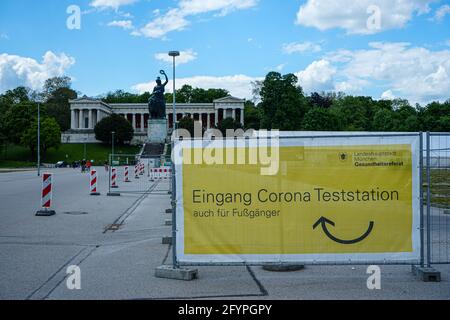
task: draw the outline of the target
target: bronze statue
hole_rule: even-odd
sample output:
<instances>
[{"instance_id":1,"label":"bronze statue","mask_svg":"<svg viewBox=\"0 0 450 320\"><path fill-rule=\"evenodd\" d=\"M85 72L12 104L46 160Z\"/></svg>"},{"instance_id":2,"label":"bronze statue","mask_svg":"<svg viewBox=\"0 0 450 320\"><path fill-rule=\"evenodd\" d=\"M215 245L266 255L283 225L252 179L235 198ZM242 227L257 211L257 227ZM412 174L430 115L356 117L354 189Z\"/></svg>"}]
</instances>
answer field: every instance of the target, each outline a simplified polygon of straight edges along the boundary
<instances>
[{"instance_id":1,"label":"bronze statue","mask_svg":"<svg viewBox=\"0 0 450 320\"><path fill-rule=\"evenodd\" d=\"M157 77L156 82L157 84L154 89L152 94L149 99L148 104L150 116L150 119L166 119L166 105L164 93L165 93L165 87L168 82L168 78L164 70L160 70L160 74L165 75L165 81L163 84L160 77Z\"/></svg>"}]
</instances>

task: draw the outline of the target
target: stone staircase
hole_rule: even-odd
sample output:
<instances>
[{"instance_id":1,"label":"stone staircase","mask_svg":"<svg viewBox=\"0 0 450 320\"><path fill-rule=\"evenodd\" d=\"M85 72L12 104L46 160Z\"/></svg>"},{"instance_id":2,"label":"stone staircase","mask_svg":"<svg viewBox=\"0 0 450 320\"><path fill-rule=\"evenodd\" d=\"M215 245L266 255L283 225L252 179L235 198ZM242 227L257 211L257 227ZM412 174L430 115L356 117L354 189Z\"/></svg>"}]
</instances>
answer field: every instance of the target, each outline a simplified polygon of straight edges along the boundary
<instances>
[{"instance_id":1,"label":"stone staircase","mask_svg":"<svg viewBox=\"0 0 450 320\"><path fill-rule=\"evenodd\" d=\"M141 158L159 158L164 154L165 144L159 143L146 143L143 147L142 153L141 154Z\"/></svg>"}]
</instances>

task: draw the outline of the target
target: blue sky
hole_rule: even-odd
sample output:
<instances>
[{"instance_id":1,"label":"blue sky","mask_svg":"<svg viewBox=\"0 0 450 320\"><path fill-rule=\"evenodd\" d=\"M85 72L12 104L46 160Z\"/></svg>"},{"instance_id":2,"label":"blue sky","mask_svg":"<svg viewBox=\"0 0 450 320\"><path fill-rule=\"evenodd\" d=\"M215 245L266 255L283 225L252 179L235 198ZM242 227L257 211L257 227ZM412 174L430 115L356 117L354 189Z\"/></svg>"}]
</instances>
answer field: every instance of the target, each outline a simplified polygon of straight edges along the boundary
<instances>
[{"instance_id":1,"label":"blue sky","mask_svg":"<svg viewBox=\"0 0 450 320\"><path fill-rule=\"evenodd\" d=\"M235 96L251 98L251 81L259 80L272 70L283 73L295 73L305 91L342 91L348 94L370 95L377 99L401 97L414 102L426 103L432 100L447 100L450 96L450 2L441 0L363 0L359 1L301 0L278 1L273 0L1 0L0 5L0 93L22 84L38 90L47 77L65 75L73 77L73 87L84 94L95 96L117 89L139 92L151 89L159 69L163 68L171 74L170 64L165 61L165 53L173 49L182 51L177 70L177 86L187 83L195 87L225 87ZM71 15L66 11L71 4L81 9L80 29L69 29L66 22Z\"/></svg>"}]
</instances>

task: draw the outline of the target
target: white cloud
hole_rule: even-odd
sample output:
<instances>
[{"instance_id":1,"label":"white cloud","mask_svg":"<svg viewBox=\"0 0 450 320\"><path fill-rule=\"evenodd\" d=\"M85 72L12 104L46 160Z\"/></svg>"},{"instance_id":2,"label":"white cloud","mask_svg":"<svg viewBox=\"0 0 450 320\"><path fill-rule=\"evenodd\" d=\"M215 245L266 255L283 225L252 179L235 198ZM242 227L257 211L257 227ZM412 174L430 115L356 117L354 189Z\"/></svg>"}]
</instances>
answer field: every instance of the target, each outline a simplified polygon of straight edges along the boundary
<instances>
[{"instance_id":1,"label":"white cloud","mask_svg":"<svg viewBox=\"0 0 450 320\"><path fill-rule=\"evenodd\" d=\"M197 58L197 53L191 49L188 50L180 52L180 56L176 58L176 65L178 65L185 64L194 60ZM173 57L169 56L167 52L163 53L158 53L154 56L157 60L170 64L174 63L173 62Z\"/></svg>"},{"instance_id":2,"label":"white cloud","mask_svg":"<svg viewBox=\"0 0 450 320\"><path fill-rule=\"evenodd\" d=\"M108 23L107 26L115 27L119 27L126 30L134 29L134 28L133 24L131 20L116 20Z\"/></svg>"},{"instance_id":3,"label":"white cloud","mask_svg":"<svg viewBox=\"0 0 450 320\"><path fill-rule=\"evenodd\" d=\"M424 103L434 100L444 101L450 97L450 50L434 51L421 47L412 47L407 43L382 43L376 42L369 44L370 49L353 51L339 51L329 56L330 61L334 61L339 65L337 76L344 79L358 92L382 83L398 96L414 102Z\"/></svg>"},{"instance_id":4,"label":"white cloud","mask_svg":"<svg viewBox=\"0 0 450 320\"><path fill-rule=\"evenodd\" d=\"M329 61L323 59L318 61L315 61L308 66L305 70L301 71L296 74L299 80L299 84L301 85L305 92L320 91L327 91L333 89L333 78L337 71L335 67L331 65Z\"/></svg>"},{"instance_id":5,"label":"white cloud","mask_svg":"<svg viewBox=\"0 0 450 320\"><path fill-rule=\"evenodd\" d=\"M138 0L93 0L90 4L90 6L97 8L112 8L116 10L121 6L123 6L131 4L136 2Z\"/></svg>"},{"instance_id":6,"label":"white cloud","mask_svg":"<svg viewBox=\"0 0 450 320\"><path fill-rule=\"evenodd\" d=\"M437 21L442 21L445 17L446 15L450 14L450 5L443 5L437 10L433 19Z\"/></svg>"},{"instance_id":7,"label":"white cloud","mask_svg":"<svg viewBox=\"0 0 450 320\"><path fill-rule=\"evenodd\" d=\"M320 52L322 49L320 45L312 42L300 42L302 43L296 42L291 42L293 43L284 44L282 48L283 52L287 54L299 53L310 52Z\"/></svg>"},{"instance_id":8,"label":"white cloud","mask_svg":"<svg viewBox=\"0 0 450 320\"><path fill-rule=\"evenodd\" d=\"M325 30L335 28L341 28L345 30L350 34L372 34L390 29L402 28L412 19L414 15L429 12L429 4L435 0L361 0L357 1L351 0L342 0L338 1L328 0L307 0L306 4L302 5L297 14L296 24ZM380 22L379 26L368 28L368 22L370 18L376 16L379 12Z\"/></svg>"},{"instance_id":9,"label":"white cloud","mask_svg":"<svg viewBox=\"0 0 450 320\"><path fill-rule=\"evenodd\" d=\"M18 86L25 86L35 90L40 89L48 78L64 75L67 69L71 67L75 63L75 59L63 53L58 55L48 50L45 54L41 63L31 58L23 57L15 55L4 54L0 54L0 93L14 88Z\"/></svg>"},{"instance_id":10,"label":"white cloud","mask_svg":"<svg viewBox=\"0 0 450 320\"><path fill-rule=\"evenodd\" d=\"M176 88L178 89L187 84L193 87L197 87L205 89L216 88L220 88L227 89L231 95L241 98L252 99L252 87L251 83L257 80L263 80L263 78L252 77L244 75L234 75L232 76L225 76L219 77L209 76L198 76L186 78L180 78L176 80ZM133 86L132 89L140 93L148 91L152 92L155 85L156 84L152 82L138 84ZM171 93L172 83L170 80L169 83L166 87L167 91Z\"/></svg>"},{"instance_id":11,"label":"white cloud","mask_svg":"<svg viewBox=\"0 0 450 320\"><path fill-rule=\"evenodd\" d=\"M139 32L141 31L135 30L134 30L129 34L136 37L141 36L143 35Z\"/></svg>"},{"instance_id":12,"label":"white cloud","mask_svg":"<svg viewBox=\"0 0 450 320\"><path fill-rule=\"evenodd\" d=\"M347 78L344 80L338 81L340 80L333 79L334 83L334 91L337 92L343 92L347 94L361 94L363 90L362 89L370 85L370 82L366 80L358 78Z\"/></svg>"},{"instance_id":13,"label":"white cloud","mask_svg":"<svg viewBox=\"0 0 450 320\"><path fill-rule=\"evenodd\" d=\"M381 96L381 99L386 100L392 100L396 99L396 97L392 91L393 90L388 90L384 92L383 92Z\"/></svg>"},{"instance_id":14,"label":"white cloud","mask_svg":"<svg viewBox=\"0 0 450 320\"><path fill-rule=\"evenodd\" d=\"M189 25L189 23L181 13L179 9L172 9L162 16L160 16L155 19L142 28L140 29L140 33L146 37L151 38L159 38L164 37L168 33L175 30L179 31L185 29L185 27Z\"/></svg>"},{"instance_id":15,"label":"white cloud","mask_svg":"<svg viewBox=\"0 0 450 320\"><path fill-rule=\"evenodd\" d=\"M9 40L9 38L8 34L4 33L0 33L0 39Z\"/></svg>"},{"instance_id":16,"label":"white cloud","mask_svg":"<svg viewBox=\"0 0 450 320\"><path fill-rule=\"evenodd\" d=\"M180 31L185 29L190 23L187 18L193 16L204 13L215 12L220 16L226 15L233 11L247 9L255 6L259 0L180 0L177 8L171 9L166 13L161 16L158 10L157 17L142 28L141 28L140 33L145 36L151 38L162 38L168 33L174 31Z\"/></svg>"},{"instance_id":17,"label":"white cloud","mask_svg":"<svg viewBox=\"0 0 450 320\"><path fill-rule=\"evenodd\" d=\"M181 0L179 6L182 12L187 15L193 15L207 12L218 11L220 15L225 15L236 10L247 9L253 7L257 4L258 0Z\"/></svg>"},{"instance_id":18,"label":"white cloud","mask_svg":"<svg viewBox=\"0 0 450 320\"><path fill-rule=\"evenodd\" d=\"M275 67L276 70L280 72L285 68L287 64L285 63L283 64L281 64Z\"/></svg>"},{"instance_id":19,"label":"white cloud","mask_svg":"<svg viewBox=\"0 0 450 320\"><path fill-rule=\"evenodd\" d=\"M374 98L392 99L399 97L407 99L412 103L419 103L424 104L435 100L444 101L450 98L450 50L433 51L422 47L414 47L407 43L385 43L375 42L369 44L369 48L362 50L342 50L330 53L318 60L313 62L304 69L295 73L299 79L299 83L307 94L316 91L340 91L350 94L371 94L375 89ZM236 97L252 98L252 89L251 82L264 79L260 77L251 77L244 75L222 76L202 76L177 79L177 89L186 83L194 87L209 88L226 88ZM134 85L133 89L142 92L152 90L154 86L153 82ZM382 93L378 92L381 87Z\"/></svg>"},{"instance_id":20,"label":"white cloud","mask_svg":"<svg viewBox=\"0 0 450 320\"><path fill-rule=\"evenodd\" d=\"M134 17L131 13L125 12L124 13L120 13L120 15L124 18L134 18Z\"/></svg>"}]
</instances>

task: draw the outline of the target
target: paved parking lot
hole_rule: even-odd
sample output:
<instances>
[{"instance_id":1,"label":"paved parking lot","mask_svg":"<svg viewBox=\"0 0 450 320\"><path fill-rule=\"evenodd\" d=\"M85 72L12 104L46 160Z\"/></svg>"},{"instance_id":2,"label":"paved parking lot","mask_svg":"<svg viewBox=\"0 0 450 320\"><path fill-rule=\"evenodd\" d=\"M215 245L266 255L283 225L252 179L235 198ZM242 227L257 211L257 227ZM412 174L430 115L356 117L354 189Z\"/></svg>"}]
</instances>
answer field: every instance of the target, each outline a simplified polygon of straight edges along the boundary
<instances>
[{"instance_id":1,"label":"paved parking lot","mask_svg":"<svg viewBox=\"0 0 450 320\"><path fill-rule=\"evenodd\" d=\"M382 290L368 290L366 286L367 276L365 266L311 266L301 271L282 273L268 272L259 267L199 267L199 279L189 282L154 278L154 268L171 262L171 246L161 244L161 237L171 235L171 227L164 225L165 220L171 217L164 211L170 207L169 184L167 180L156 184L152 193L124 193L119 197L107 197L107 174L103 168L98 168L100 197L89 196L89 176L72 169L52 169L54 189L53 200L57 214L52 217L34 217L35 212L39 209L41 181L34 172L0 173L0 299L152 299L197 298L216 299L220 298L237 299L450 299L450 267L443 265L435 267L442 272L442 283L425 283L418 280L411 273L410 266L381 266L382 276ZM66 285L66 268L70 265L78 265L81 270L81 290L69 290ZM145 176L126 185L119 180L122 191L147 190L152 184ZM117 222L122 225L115 231L108 229L110 225Z\"/></svg>"}]
</instances>

